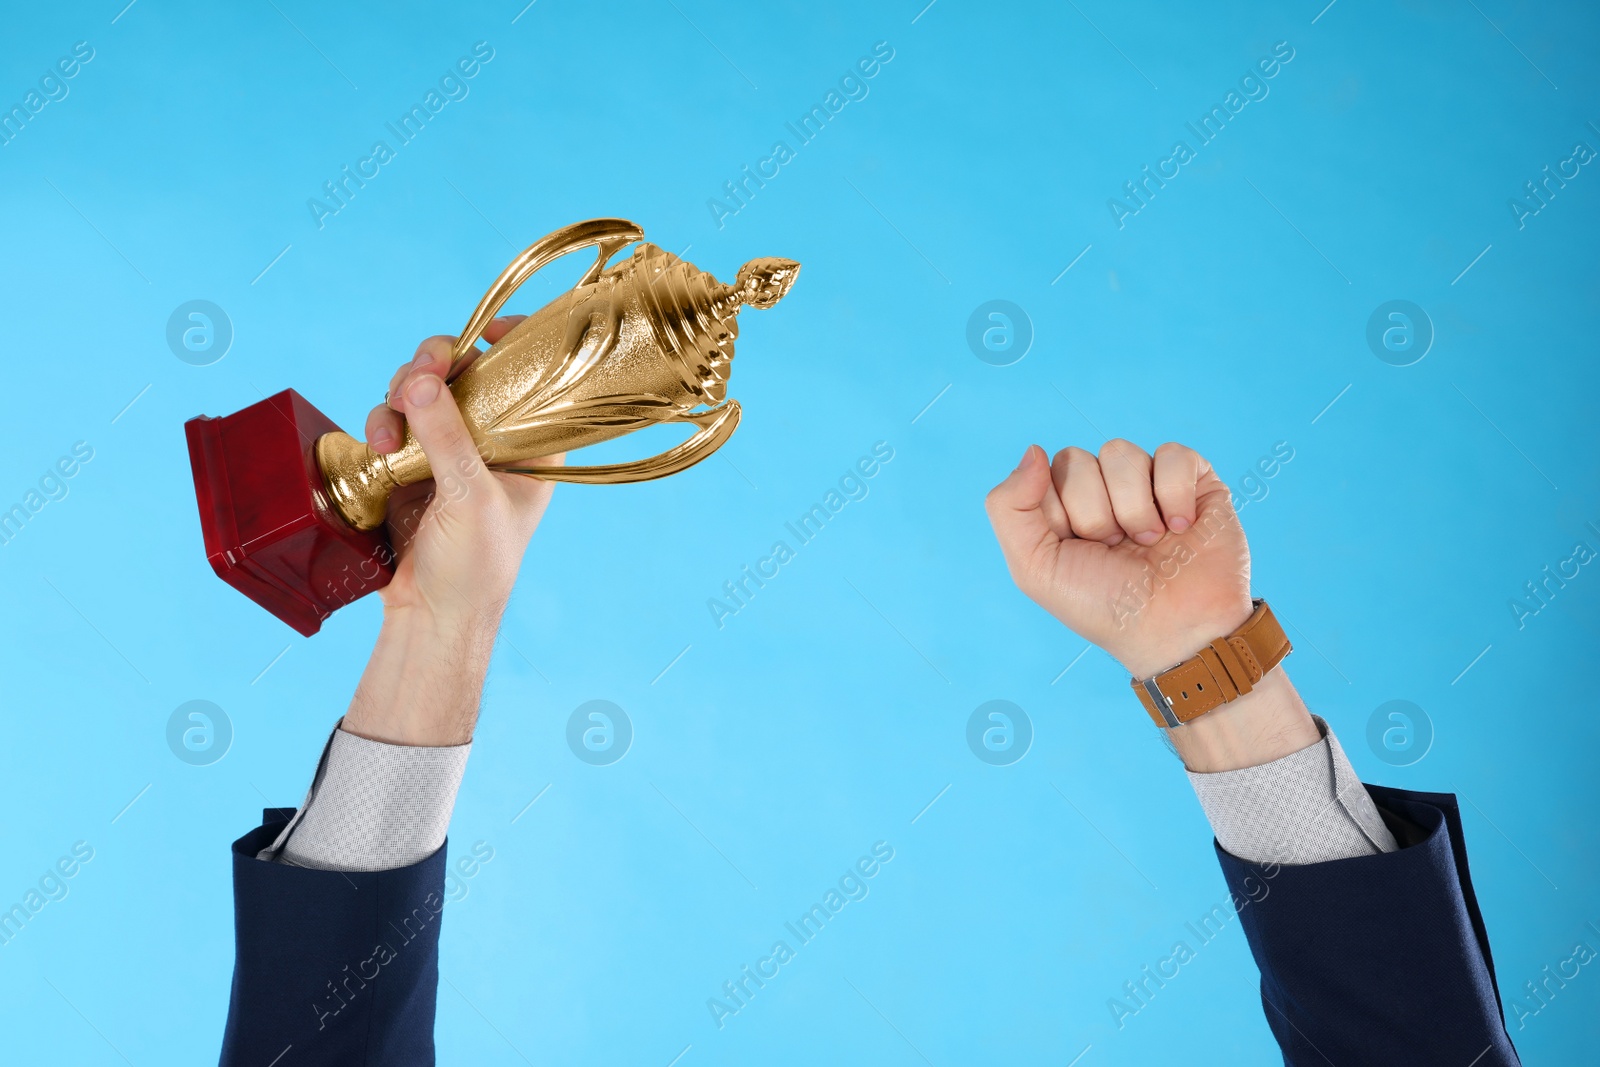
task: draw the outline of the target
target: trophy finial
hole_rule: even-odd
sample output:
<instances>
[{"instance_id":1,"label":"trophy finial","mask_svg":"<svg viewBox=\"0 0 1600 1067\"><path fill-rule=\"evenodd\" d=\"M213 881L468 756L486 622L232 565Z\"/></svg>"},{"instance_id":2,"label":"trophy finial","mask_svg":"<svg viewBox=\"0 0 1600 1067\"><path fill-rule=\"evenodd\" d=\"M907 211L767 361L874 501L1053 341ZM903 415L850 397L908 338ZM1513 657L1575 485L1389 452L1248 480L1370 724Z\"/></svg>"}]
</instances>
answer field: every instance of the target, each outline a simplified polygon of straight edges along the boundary
<instances>
[{"instance_id":1,"label":"trophy finial","mask_svg":"<svg viewBox=\"0 0 1600 1067\"><path fill-rule=\"evenodd\" d=\"M751 260L742 266L738 272L734 288L742 304L760 309L771 308L788 293L798 276L801 264L792 260L776 257L764 257Z\"/></svg>"}]
</instances>

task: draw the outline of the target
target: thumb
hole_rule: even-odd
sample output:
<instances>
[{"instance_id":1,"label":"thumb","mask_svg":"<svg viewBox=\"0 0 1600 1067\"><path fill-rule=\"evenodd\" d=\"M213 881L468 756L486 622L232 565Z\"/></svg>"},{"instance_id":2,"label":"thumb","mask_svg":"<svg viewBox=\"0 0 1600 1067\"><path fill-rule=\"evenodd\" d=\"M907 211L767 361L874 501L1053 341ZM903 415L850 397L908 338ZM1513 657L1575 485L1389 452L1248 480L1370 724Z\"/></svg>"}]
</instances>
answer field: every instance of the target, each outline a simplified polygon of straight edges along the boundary
<instances>
[{"instance_id":1,"label":"thumb","mask_svg":"<svg viewBox=\"0 0 1600 1067\"><path fill-rule=\"evenodd\" d=\"M459 478L470 479L484 473L486 468L450 390L438 374L431 370L415 373L404 387L406 421L428 459L436 484Z\"/></svg>"},{"instance_id":2,"label":"thumb","mask_svg":"<svg viewBox=\"0 0 1600 1067\"><path fill-rule=\"evenodd\" d=\"M1042 448L1031 444L1016 469L989 493L985 501L985 507L998 542L1014 577L1027 572L1029 561L1043 548L1060 540L1050 526L1043 507L1046 494L1054 491L1048 460Z\"/></svg>"}]
</instances>

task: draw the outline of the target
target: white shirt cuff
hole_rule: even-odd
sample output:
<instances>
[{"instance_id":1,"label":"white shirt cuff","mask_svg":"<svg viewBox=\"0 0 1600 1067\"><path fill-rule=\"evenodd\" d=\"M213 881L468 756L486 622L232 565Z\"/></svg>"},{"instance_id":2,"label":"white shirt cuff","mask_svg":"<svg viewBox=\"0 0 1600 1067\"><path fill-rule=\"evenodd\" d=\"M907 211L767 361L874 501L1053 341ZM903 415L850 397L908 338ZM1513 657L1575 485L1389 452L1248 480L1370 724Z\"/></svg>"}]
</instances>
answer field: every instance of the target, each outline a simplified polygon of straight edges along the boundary
<instances>
[{"instance_id":1,"label":"white shirt cuff","mask_svg":"<svg viewBox=\"0 0 1600 1067\"><path fill-rule=\"evenodd\" d=\"M305 867L341 871L376 871L408 866L427 858L443 845L471 744L449 747L398 746L370 740L334 728L306 798L296 815L257 858Z\"/></svg>"},{"instance_id":2,"label":"white shirt cuff","mask_svg":"<svg viewBox=\"0 0 1600 1067\"><path fill-rule=\"evenodd\" d=\"M1399 850L1396 842L1324 719L1313 716L1324 739L1300 751L1263 765L1215 773L1189 773L1190 781L1222 849L1252 863L1308 864Z\"/></svg>"}]
</instances>

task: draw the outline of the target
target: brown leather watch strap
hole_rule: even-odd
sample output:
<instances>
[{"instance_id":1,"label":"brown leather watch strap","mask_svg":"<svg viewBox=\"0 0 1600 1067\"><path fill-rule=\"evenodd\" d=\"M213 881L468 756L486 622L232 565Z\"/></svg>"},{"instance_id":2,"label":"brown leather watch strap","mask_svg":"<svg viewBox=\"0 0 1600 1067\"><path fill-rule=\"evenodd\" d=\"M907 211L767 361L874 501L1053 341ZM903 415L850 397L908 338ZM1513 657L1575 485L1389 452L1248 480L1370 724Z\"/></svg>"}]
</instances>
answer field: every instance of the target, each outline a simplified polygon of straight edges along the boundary
<instances>
[{"instance_id":1,"label":"brown leather watch strap","mask_svg":"<svg viewBox=\"0 0 1600 1067\"><path fill-rule=\"evenodd\" d=\"M1157 727L1177 727L1250 691L1261 678L1293 650L1290 641L1265 600L1255 598L1253 615L1237 630L1227 637L1216 639L1190 659L1147 680L1134 679L1130 684Z\"/></svg>"}]
</instances>

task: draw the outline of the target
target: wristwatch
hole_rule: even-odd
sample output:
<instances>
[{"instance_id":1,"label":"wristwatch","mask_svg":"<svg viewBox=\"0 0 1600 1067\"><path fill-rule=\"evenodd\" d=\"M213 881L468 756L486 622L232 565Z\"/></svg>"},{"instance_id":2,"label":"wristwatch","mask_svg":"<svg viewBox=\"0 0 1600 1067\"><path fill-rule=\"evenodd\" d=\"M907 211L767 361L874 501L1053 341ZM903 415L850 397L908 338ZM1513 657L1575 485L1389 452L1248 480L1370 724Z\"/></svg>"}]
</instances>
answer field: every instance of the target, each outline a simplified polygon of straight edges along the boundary
<instances>
[{"instance_id":1,"label":"wristwatch","mask_svg":"<svg viewBox=\"0 0 1600 1067\"><path fill-rule=\"evenodd\" d=\"M1150 678L1131 680L1131 686L1158 728L1178 727L1248 692L1293 650L1290 642L1265 600L1253 599L1254 611L1248 620L1230 635L1214 640L1195 656Z\"/></svg>"}]
</instances>

